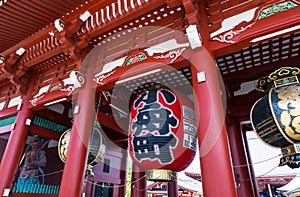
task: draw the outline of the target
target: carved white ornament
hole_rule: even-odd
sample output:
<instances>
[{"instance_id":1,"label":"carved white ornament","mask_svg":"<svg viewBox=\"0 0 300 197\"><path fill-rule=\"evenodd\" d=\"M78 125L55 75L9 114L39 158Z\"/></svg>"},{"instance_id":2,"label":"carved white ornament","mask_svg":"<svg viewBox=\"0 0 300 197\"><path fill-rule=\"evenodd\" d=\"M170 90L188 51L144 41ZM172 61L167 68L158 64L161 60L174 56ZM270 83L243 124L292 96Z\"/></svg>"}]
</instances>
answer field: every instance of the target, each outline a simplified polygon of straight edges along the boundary
<instances>
[{"instance_id":1,"label":"carved white ornament","mask_svg":"<svg viewBox=\"0 0 300 197\"><path fill-rule=\"evenodd\" d=\"M63 86L70 85L72 85L67 88L68 89L61 89L61 91L70 91L69 94L70 96L75 90L75 89L79 88L85 83L85 79L84 78L79 71L71 71L69 75L69 78L63 80Z\"/></svg>"},{"instance_id":2,"label":"carved white ornament","mask_svg":"<svg viewBox=\"0 0 300 197\"><path fill-rule=\"evenodd\" d=\"M147 52L149 56L153 56L154 53L165 53L165 52L173 50L179 48L188 47L189 45L189 43L185 43L179 44L176 39L172 39L167 41L153 46L146 49L144 50Z\"/></svg>"},{"instance_id":3,"label":"carved white ornament","mask_svg":"<svg viewBox=\"0 0 300 197\"><path fill-rule=\"evenodd\" d=\"M155 56L152 58L159 59L165 59L170 58L170 60L171 58L170 63L172 63L181 55L184 50L186 50L186 48L182 48L177 50L171 51L169 53L160 55L161 56Z\"/></svg>"},{"instance_id":4,"label":"carved white ornament","mask_svg":"<svg viewBox=\"0 0 300 197\"><path fill-rule=\"evenodd\" d=\"M41 88L40 88L39 92L35 95L34 94L33 98L37 98L41 96L43 94L48 92L51 85L46 85L48 86L45 86Z\"/></svg>"},{"instance_id":5,"label":"carved white ornament","mask_svg":"<svg viewBox=\"0 0 300 197\"><path fill-rule=\"evenodd\" d=\"M210 34L212 38L224 32L231 30L239 24L244 21L245 21L248 23L253 20L255 15L255 11L256 11L258 7L249 10L237 15L224 19L221 24L222 27L218 30Z\"/></svg>"},{"instance_id":6,"label":"carved white ornament","mask_svg":"<svg viewBox=\"0 0 300 197\"><path fill-rule=\"evenodd\" d=\"M39 97L34 97L33 99L29 101L32 105L36 106L36 103L45 96L43 95L45 94L38 96Z\"/></svg>"},{"instance_id":7,"label":"carved white ornament","mask_svg":"<svg viewBox=\"0 0 300 197\"><path fill-rule=\"evenodd\" d=\"M114 61L110 62L105 64L100 72L95 75L95 78L97 78L106 73L110 72L114 69L118 67L120 67L124 64L125 60L128 57L126 56L124 57L123 57Z\"/></svg>"},{"instance_id":8,"label":"carved white ornament","mask_svg":"<svg viewBox=\"0 0 300 197\"><path fill-rule=\"evenodd\" d=\"M186 29L186 31L188 38L189 41L192 49L194 49L198 47L201 47L202 45L202 40L199 33L197 29L197 26L195 25L189 25Z\"/></svg>"},{"instance_id":9,"label":"carved white ornament","mask_svg":"<svg viewBox=\"0 0 300 197\"><path fill-rule=\"evenodd\" d=\"M95 80L97 84L102 85L103 85L103 82L102 81L113 74L115 71L114 69L113 71L106 73L103 74L98 76L97 77Z\"/></svg>"},{"instance_id":10,"label":"carved white ornament","mask_svg":"<svg viewBox=\"0 0 300 197\"><path fill-rule=\"evenodd\" d=\"M15 106L20 106L22 104L22 100L21 96L17 96L19 97L12 98L9 102L7 108L9 108Z\"/></svg>"},{"instance_id":11,"label":"carved white ornament","mask_svg":"<svg viewBox=\"0 0 300 197\"><path fill-rule=\"evenodd\" d=\"M173 39L166 41L156 45L150 47L144 50L148 53L148 56L153 56L154 53L164 53L178 48L187 47L189 46L189 43L185 43L179 44L176 39ZM102 78L107 72L107 74L112 72L115 68L120 67L123 65L127 57L128 56L125 56L121 58L111 62L105 64L100 72L95 75L97 82L98 84L98 78L99 80L101 76Z\"/></svg>"},{"instance_id":12,"label":"carved white ornament","mask_svg":"<svg viewBox=\"0 0 300 197\"><path fill-rule=\"evenodd\" d=\"M255 24L253 23L251 24L250 24L245 27L241 27L240 29L230 30L230 31L225 33L225 34L220 35L213 38L212 39L217 41L222 42L234 44L235 42L236 41L232 40L234 37L247 29L253 26Z\"/></svg>"}]
</instances>

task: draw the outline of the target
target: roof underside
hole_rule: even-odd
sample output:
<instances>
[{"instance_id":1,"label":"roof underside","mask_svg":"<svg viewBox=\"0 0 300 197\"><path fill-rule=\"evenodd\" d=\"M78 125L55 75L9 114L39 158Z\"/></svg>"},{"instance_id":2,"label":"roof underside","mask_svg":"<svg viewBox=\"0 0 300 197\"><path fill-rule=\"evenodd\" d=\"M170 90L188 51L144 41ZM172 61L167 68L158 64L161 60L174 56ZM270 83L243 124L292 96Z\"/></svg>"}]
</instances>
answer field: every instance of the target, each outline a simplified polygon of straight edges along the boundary
<instances>
[{"instance_id":1,"label":"roof underside","mask_svg":"<svg viewBox=\"0 0 300 197\"><path fill-rule=\"evenodd\" d=\"M59 1L37 0L30 1L26 0L6 0L2 1L2 6L0 6L0 28L1 26L0 35L0 53L1 53L12 47L27 38L31 36L35 33L53 23L56 19L61 18L67 17L71 13L77 10L84 5L90 2L90 0L69 0Z\"/></svg>"},{"instance_id":2,"label":"roof underside","mask_svg":"<svg viewBox=\"0 0 300 197\"><path fill-rule=\"evenodd\" d=\"M5 57L21 46L22 43L32 43L32 47L39 42L45 40L52 44L44 54L48 54L48 58L31 56L24 58L24 62L32 67L31 71L39 72L52 69L51 73L47 76L57 77L58 70L63 74L74 68L65 66L68 62L72 62L72 57L64 52L55 52L56 48L62 47L60 42L46 35L47 29L52 30L54 21L59 18L69 22L88 9L92 12L97 12L101 9L108 10L108 6L113 2L117 5L116 1L71 0L65 1L59 1L37 0L30 1L22 0L0 0L0 54ZM216 54L216 60L228 90L231 96L239 89L241 83L254 80L268 74L275 69L284 66L296 66L300 60L299 56L300 46L300 32L295 32L274 39L255 44L249 42L238 50L231 48L220 55ZM178 18L182 19L185 15L185 10L183 6L178 9L169 8L164 1L145 1L139 0L147 5L154 4L150 8L137 10L132 18L120 17L119 23L114 25L109 24L104 24L102 28L94 22L99 20L95 18L81 28L77 35L83 37L85 33L89 31L89 36L93 36L89 43L94 46L100 44L105 37L115 34L117 39L118 34L133 24L137 27L151 25L174 27L181 30L186 26L186 20L174 20ZM271 0L254 0L249 1L239 0L225 0L221 1L213 0L206 0L207 22L209 33L214 32L221 28L223 20L252 9L261 6L265 3L274 3L277 1ZM1 70L0 77L0 85L3 86L9 83L9 79ZM115 50L124 51L128 51L128 47L120 46L115 46ZM131 0L120 0L126 2L130 4ZM60 69L61 64L67 68ZM184 73L190 76L190 71ZM133 40L126 40L129 44ZM113 57L119 57L115 53Z\"/></svg>"}]
</instances>

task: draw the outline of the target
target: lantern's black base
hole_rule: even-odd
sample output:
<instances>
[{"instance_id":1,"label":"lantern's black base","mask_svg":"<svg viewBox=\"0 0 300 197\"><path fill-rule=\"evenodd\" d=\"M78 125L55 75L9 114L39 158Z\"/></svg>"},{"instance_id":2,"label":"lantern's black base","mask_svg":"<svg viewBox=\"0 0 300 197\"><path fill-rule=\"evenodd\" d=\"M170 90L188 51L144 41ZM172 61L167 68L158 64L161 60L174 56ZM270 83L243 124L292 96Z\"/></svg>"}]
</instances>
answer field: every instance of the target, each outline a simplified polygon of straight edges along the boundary
<instances>
[{"instance_id":1,"label":"lantern's black base","mask_svg":"<svg viewBox=\"0 0 300 197\"><path fill-rule=\"evenodd\" d=\"M295 168L299 168L300 166L300 153L294 153L296 154L291 154L287 156L282 157L280 160L280 164L278 165L282 166L286 165L293 169Z\"/></svg>"}]
</instances>

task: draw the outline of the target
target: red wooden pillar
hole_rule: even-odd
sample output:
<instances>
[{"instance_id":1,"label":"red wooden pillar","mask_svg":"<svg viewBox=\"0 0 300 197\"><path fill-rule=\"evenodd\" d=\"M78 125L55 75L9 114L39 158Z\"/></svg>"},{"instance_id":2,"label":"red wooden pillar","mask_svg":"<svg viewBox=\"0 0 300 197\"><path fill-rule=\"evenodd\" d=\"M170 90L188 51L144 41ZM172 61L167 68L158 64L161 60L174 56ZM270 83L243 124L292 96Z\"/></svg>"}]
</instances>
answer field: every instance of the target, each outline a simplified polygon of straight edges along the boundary
<instances>
[{"instance_id":1,"label":"red wooden pillar","mask_svg":"<svg viewBox=\"0 0 300 197\"><path fill-rule=\"evenodd\" d=\"M205 1L199 1L194 2L189 0L182 0L186 11L185 17L190 25L186 30L191 46L190 57L195 106L197 120L198 136L198 141L200 153L200 162L204 197L214 197L218 196L235 197L237 196L230 155L226 129L224 107L222 102L220 85L219 84L219 77L216 63L210 48L207 13L205 3Z\"/></svg>"},{"instance_id":2,"label":"red wooden pillar","mask_svg":"<svg viewBox=\"0 0 300 197\"><path fill-rule=\"evenodd\" d=\"M195 109L197 110L198 126L198 139L200 150L200 159L202 178L204 197L214 197L218 196L235 197L237 196L236 192L232 166L229 150L229 145L228 143L223 105L220 93L220 89L218 75L217 67L214 59L205 47L199 47L192 50L191 58L193 86L195 98Z\"/></svg>"},{"instance_id":3,"label":"red wooden pillar","mask_svg":"<svg viewBox=\"0 0 300 197\"><path fill-rule=\"evenodd\" d=\"M244 197L251 196L255 197L259 195L258 194L256 190L254 177L252 177L251 172L251 166L246 156L247 152L246 148L243 142L243 137L241 128L238 120L234 118L230 118L228 122L228 135L230 143L231 154L234 167L234 171L236 179L237 187L237 192L239 197Z\"/></svg>"},{"instance_id":4,"label":"red wooden pillar","mask_svg":"<svg viewBox=\"0 0 300 197\"><path fill-rule=\"evenodd\" d=\"M119 196L126 196L126 184L127 186L126 182L127 178L128 160L128 154L127 147L123 147L121 151L122 151L122 158L123 158L121 163L120 176L121 181L120 185L121 185L119 188Z\"/></svg>"},{"instance_id":5,"label":"red wooden pillar","mask_svg":"<svg viewBox=\"0 0 300 197\"><path fill-rule=\"evenodd\" d=\"M131 197L146 197L147 195L147 183L146 179L145 172L140 171L140 168L136 165L133 162L132 167L132 174L131 183L132 181L131 188Z\"/></svg>"},{"instance_id":6,"label":"red wooden pillar","mask_svg":"<svg viewBox=\"0 0 300 197\"><path fill-rule=\"evenodd\" d=\"M248 141L245 139L247 139L246 132L248 132L243 129L243 125L242 127L241 134L243 139L244 139L243 141L245 145L245 155L247 158L249 164L253 164L253 162L252 162L250 153ZM256 178L254 170L253 165L250 165L249 167L251 178L252 176L251 182L252 180L252 188L253 186L255 193L256 191L256 196L260 196L258 189Z\"/></svg>"},{"instance_id":7,"label":"red wooden pillar","mask_svg":"<svg viewBox=\"0 0 300 197\"><path fill-rule=\"evenodd\" d=\"M83 187L83 182L85 174L87 155L88 145L95 116L95 91L92 80L93 78L93 69L92 65L85 61L81 64L83 68L88 67L87 72L85 76L85 84L79 89L78 98L75 109L78 108L78 113L75 112L74 117L74 122L72 127L71 136L69 144L68 151L65 164L59 193L59 197L64 197L68 196L77 197L81 196L82 191ZM89 58L84 59L89 61Z\"/></svg>"},{"instance_id":8,"label":"red wooden pillar","mask_svg":"<svg viewBox=\"0 0 300 197\"><path fill-rule=\"evenodd\" d=\"M10 135L3 157L1 162L0 171L1 180L0 181L0 193L2 197L5 189L11 189L19 164L25 146L29 131L30 120L32 121L34 114L29 108L30 103L28 102L31 97L32 87L30 87L26 94L22 99L22 104L21 108L16 117L14 129L12 129ZM27 125L26 123L27 119L29 120Z\"/></svg>"},{"instance_id":9,"label":"red wooden pillar","mask_svg":"<svg viewBox=\"0 0 300 197\"><path fill-rule=\"evenodd\" d=\"M168 182L168 196L171 197L177 197L178 195L178 186L177 181L173 182Z\"/></svg>"}]
</instances>

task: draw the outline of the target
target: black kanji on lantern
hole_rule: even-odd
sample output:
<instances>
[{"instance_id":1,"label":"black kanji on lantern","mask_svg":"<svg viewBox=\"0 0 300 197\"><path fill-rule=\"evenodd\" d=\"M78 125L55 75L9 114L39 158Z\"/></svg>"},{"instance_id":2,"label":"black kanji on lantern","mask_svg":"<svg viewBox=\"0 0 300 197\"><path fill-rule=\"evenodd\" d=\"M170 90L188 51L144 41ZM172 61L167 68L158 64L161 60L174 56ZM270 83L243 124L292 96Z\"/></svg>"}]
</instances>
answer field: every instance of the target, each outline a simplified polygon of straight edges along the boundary
<instances>
[{"instance_id":1,"label":"black kanji on lantern","mask_svg":"<svg viewBox=\"0 0 300 197\"><path fill-rule=\"evenodd\" d=\"M159 159L161 163L170 163L173 159L173 155L171 151L171 147L175 147L177 144L177 137L172 133L171 128L172 126L174 128L178 126L178 119L174 115L171 109L166 106L158 100L161 98L169 105L175 103L176 99L175 95L171 92L167 90L163 89L161 90L151 90L141 95L134 103L134 108L137 109L137 113L136 117L132 120L133 140L133 145L135 158L139 161L143 159Z\"/></svg>"}]
</instances>

